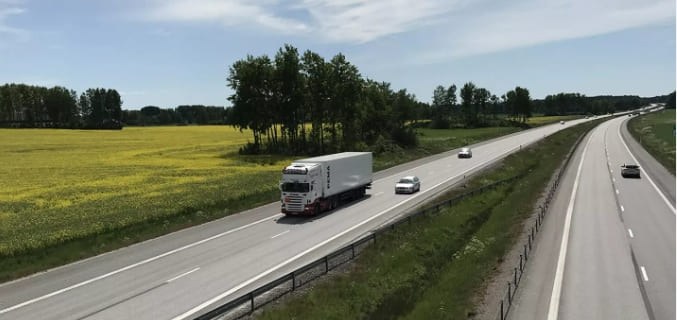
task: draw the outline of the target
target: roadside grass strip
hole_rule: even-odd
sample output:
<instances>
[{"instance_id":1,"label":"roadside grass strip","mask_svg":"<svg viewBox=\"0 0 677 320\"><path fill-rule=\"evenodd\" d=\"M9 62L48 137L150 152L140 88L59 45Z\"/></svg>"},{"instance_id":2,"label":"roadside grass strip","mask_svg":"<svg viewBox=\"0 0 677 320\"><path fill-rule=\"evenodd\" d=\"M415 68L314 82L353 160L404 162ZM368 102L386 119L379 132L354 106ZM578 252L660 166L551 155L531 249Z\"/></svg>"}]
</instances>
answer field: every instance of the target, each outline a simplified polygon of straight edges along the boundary
<instances>
[{"instance_id":1,"label":"roadside grass strip","mask_svg":"<svg viewBox=\"0 0 677 320\"><path fill-rule=\"evenodd\" d=\"M649 113L630 119L628 123L628 128L633 138L637 141L656 159L670 172L675 176L675 152L676 142L673 130L675 127L675 109L668 109Z\"/></svg>"}]
</instances>

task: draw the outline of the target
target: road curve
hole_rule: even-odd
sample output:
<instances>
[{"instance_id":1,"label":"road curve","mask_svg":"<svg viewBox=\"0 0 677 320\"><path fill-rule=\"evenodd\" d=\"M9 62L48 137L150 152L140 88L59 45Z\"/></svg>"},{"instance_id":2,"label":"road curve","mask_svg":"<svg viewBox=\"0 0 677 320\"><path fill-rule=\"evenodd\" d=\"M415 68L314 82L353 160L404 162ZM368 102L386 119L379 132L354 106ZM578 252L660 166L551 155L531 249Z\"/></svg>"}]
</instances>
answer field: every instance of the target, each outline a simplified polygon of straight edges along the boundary
<instances>
[{"instance_id":1,"label":"road curve","mask_svg":"<svg viewBox=\"0 0 677 320\"><path fill-rule=\"evenodd\" d=\"M372 189L366 198L336 211L311 219L284 217L279 213L279 203L274 203L105 254L32 276L0 285L0 318L15 319L181 319L190 317L258 286L322 256L357 238L463 179L464 175L469 174L525 146L566 127L588 120L568 121L565 125L555 124L524 131L474 146L473 159L457 159L452 152L392 168L376 174ZM413 195L393 195L393 183L402 175L417 174L422 180L422 191Z\"/></svg>"},{"instance_id":2,"label":"road curve","mask_svg":"<svg viewBox=\"0 0 677 320\"><path fill-rule=\"evenodd\" d=\"M675 245L674 176L651 176L662 169L657 162L636 156L638 146L627 141L629 137L625 128L627 118L623 117L606 122L594 129L579 149L555 198L548 217L530 259L524 279L520 285L510 319L675 319ZM643 177L639 179L625 179L620 176L620 164L638 162L643 168ZM567 222L567 212L570 208L570 221Z\"/></svg>"}]
</instances>

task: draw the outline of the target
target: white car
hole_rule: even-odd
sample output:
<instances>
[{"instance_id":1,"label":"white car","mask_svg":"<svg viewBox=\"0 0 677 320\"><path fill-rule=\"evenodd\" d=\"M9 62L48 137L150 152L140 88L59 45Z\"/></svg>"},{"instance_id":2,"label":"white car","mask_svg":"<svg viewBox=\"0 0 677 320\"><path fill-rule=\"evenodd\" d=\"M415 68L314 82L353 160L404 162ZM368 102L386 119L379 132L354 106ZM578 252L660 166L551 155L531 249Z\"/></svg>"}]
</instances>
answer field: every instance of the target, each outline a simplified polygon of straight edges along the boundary
<instances>
[{"instance_id":1,"label":"white car","mask_svg":"<svg viewBox=\"0 0 677 320\"><path fill-rule=\"evenodd\" d=\"M472 152L470 148L466 147L460 150L458 154L458 158L472 158Z\"/></svg>"},{"instance_id":2,"label":"white car","mask_svg":"<svg viewBox=\"0 0 677 320\"><path fill-rule=\"evenodd\" d=\"M396 183L395 188L395 194L404 193L412 193L420 191L420 181L418 177L414 176L407 176L402 178Z\"/></svg>"},{"instance_id":3,"label":"white car","mask_svg":"<svg viewBox=\"0 0 677 320\"><path fill-rule=\"evenodd\" d=\"M560 124L563 125L565 124L565 121L560 121Z\"/></svg>"}]
</instances>

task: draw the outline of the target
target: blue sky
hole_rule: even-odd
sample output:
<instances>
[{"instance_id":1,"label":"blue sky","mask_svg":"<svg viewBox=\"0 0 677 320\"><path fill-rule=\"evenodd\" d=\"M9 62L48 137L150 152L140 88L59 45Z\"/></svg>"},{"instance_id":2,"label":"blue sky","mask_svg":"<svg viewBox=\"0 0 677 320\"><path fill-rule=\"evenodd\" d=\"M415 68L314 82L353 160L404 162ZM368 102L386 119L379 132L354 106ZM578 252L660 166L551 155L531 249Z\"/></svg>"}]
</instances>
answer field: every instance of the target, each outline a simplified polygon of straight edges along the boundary
<instances>
[{"instance_id":1,"label":"blue sky","mask_svg":"<svg viewBox=\"0 0 677 320\"><path fill-rule=\"evenodd\" d=\"M121 92L125 109L138 109L146 105L173 107L184 104L230 105L226 98L232 93L226 86L228 67L248 54L272 56L285 43L317 52L328 59L340 51L358 67L363 76L392 83L393 89L406 88L421 100L430 102L434 86L473 82L499 96L518 85L528 88L535 99L557 92L578 92L588 95L613 94L661 95L675 90L675 0L412 0L127 0L109 1L85 0L0 0L0 83L13 82L47 86L62 85L80 92L91 87L114 88Z\"/></svg>"}]
</instances>

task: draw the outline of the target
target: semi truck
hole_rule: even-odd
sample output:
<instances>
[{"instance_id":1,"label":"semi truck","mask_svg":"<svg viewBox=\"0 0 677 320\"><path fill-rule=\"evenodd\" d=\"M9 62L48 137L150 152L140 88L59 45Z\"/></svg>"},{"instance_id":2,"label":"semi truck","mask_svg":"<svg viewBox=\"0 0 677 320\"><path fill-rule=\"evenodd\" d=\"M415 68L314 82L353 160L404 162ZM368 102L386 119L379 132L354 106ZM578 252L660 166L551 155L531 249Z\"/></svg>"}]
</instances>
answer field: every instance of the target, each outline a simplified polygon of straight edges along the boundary
<instances>
[{"instance_id":1,"label":"semi truck","mask_svg":"<svg viewBox=\"0 0 677 320\"><path fill-rule=\"evenodd\" d=\"M363 197L368 189L370 189L372 181L372 152L344 152L294 161L283 169L282 176L279 186L281 193L281 212L288 215L316 215L322 212L334 209L345 202Z\"/></svg>"}]
</instances>

